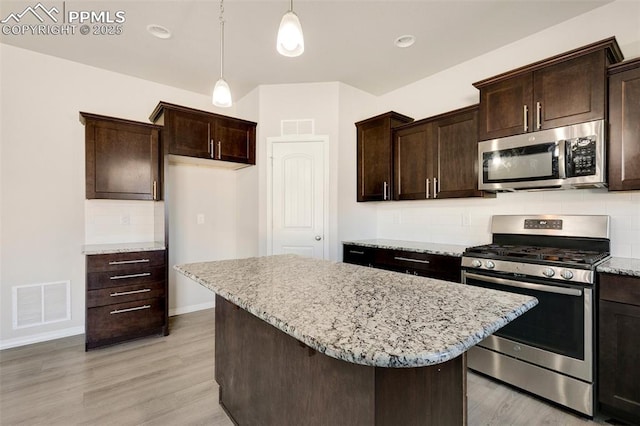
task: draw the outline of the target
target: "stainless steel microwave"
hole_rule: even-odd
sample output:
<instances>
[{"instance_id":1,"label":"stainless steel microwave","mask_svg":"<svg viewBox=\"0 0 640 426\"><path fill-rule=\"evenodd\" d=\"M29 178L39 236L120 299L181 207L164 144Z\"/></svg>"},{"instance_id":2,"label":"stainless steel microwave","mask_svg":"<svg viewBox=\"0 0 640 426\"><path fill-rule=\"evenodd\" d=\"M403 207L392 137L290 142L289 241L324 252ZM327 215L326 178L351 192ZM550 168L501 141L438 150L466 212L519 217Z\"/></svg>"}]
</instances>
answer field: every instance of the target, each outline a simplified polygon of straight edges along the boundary
<instances>
[{"instance_id":1,"label":"stainless steel microwave","mask_svg":"<svg viewBox=\"0 0 640 426\"><path fill-rule=\"evenodd\" d=\"M478 146L479 176L479 189L489 191L505 191L550 188L590 188L606 186L605 155L605 120L599 120L580 124L479 142Z\"/></svg>"}]
</instances>

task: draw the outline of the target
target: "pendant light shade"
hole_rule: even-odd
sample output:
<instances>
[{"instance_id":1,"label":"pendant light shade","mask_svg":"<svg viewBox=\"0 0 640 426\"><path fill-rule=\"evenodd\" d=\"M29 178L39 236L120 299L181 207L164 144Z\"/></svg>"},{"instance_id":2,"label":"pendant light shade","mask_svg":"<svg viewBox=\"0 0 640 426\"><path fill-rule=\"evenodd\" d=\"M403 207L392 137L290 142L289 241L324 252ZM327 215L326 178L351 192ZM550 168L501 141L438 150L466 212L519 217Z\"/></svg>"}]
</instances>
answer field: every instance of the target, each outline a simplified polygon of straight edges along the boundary
<instances>
[{"instance_id":1,"label":"pendant light shade","mask_svg":"<svg viewBox=\"0 0 640 426\"><path fill-rule=\"evenodd\" d=\"M212 101L215 106L222 107L232 107L232 101L230 88L227 82L221 77L216 83L214 88L212 97Z\"/></svg>"},{"instance_id":2,"label":"pendant light shade","mask_svg":"<svg viewBox=\"0 0 640 426\"><path fill-rule=\"evenodd\" d=\"M304 51L304 41L302 29L299 18L298 17L293 10L293 0L291 0L290 9L283 17L281 21L277 37L277 50L281 55L289 57L295 57L301 55Z\"/></svg>"},{"instance_id":3,"label":"pendant light shade","mask_svg":"<svg viewBox=\"0 0 640 426\"><path fill-rule=\"evenodd\" d=\"M232 107L232 100L230 88L224 77L224 22L223 15L224 9L223 4L223 0L220 1L220 15L219 19L220 23L220 78L216 83L213 90L212 97L213 106L221 107Z\"/></svg>"}]
</instances>

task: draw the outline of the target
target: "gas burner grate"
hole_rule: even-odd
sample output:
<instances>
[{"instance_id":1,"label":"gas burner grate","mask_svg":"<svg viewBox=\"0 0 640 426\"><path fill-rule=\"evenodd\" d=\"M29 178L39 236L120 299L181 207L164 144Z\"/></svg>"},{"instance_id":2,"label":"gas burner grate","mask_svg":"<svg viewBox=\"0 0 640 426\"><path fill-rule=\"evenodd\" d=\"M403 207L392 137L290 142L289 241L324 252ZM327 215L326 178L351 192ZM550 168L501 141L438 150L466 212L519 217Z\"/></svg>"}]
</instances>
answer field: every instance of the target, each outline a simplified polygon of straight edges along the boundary
<instances>
[{"instance_id":1,"label":"gas burner grate","mask_svg":"<svg viewBox=\"0 0 640 426\"><path fill-rule=\"evenodd\" d=\"M597 251L571 249L552 247L524 246L514 245L490 244L486 245L468 248L465 254L478 254L484 257L507 259L525 259L531 261L540 261L564 263L569 264L592 265L607 257L610 253Z\"/></svg>"}]
</instances>

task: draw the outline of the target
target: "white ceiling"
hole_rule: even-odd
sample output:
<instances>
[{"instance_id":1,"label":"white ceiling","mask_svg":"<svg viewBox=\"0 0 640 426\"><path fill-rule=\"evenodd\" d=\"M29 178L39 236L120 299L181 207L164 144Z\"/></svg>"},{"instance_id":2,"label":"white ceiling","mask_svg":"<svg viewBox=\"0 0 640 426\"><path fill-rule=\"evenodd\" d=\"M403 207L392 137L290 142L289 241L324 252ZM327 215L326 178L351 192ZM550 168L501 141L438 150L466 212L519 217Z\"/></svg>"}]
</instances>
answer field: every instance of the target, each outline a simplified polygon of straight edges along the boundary
<instances>
[{"instance_id":1,"label":"white ceiling","mask_svg":"<svg viewBox=\"0 0 640 426\"><path fill-rule=\"evenodd\" d=\"M305 53L297 58L281 57L275 50L276 32L282 15L288 10L289 0L226 0L225 4L225 77L230 85L234 99L238 100L258 85L267 84L340 81L376 95L381 95L611 2L607 0L528 1L522 0L482 0L460 1L402 0L380 1L358 0L345 1L295 0L294 8L302 23L305 39ZM0 40L5 43L86 64L209 95L219 75L219 1L64 1L65 10L125 10L126 21L121 35L106 36L88 35L58 36L2 35ZM15 2L3 0L0 6L0 20L39 1ZM151 36L146 30L147 24L160 24L172 30L171 39L163 40ZM394 38L410 33L418 39L411 48L401 49L394 46ZM44 6L62 5L62 1L43 1Z\"/></svg>"}]
</instances>

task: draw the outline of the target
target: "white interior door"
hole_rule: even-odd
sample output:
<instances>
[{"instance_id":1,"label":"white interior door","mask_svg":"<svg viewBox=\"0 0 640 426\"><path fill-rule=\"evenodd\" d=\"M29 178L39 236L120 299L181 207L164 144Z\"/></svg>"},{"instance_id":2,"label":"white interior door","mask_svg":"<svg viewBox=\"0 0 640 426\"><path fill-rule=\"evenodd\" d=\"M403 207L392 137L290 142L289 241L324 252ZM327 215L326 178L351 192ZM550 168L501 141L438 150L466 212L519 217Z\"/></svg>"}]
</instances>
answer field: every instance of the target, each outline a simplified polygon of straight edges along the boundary
<instances>
[{"instance_id":1,"label":"white interior door","mask_svg":"<svg viewBox=\"0 0 640 426\"><path fill-rule=\"evenodd\" d=\"M325 186L324 145L322 141L310 142L277 142L272 144L272 231L272 254L295 254L324 259L324 218Z\"/></svg>"}]
</instances>

